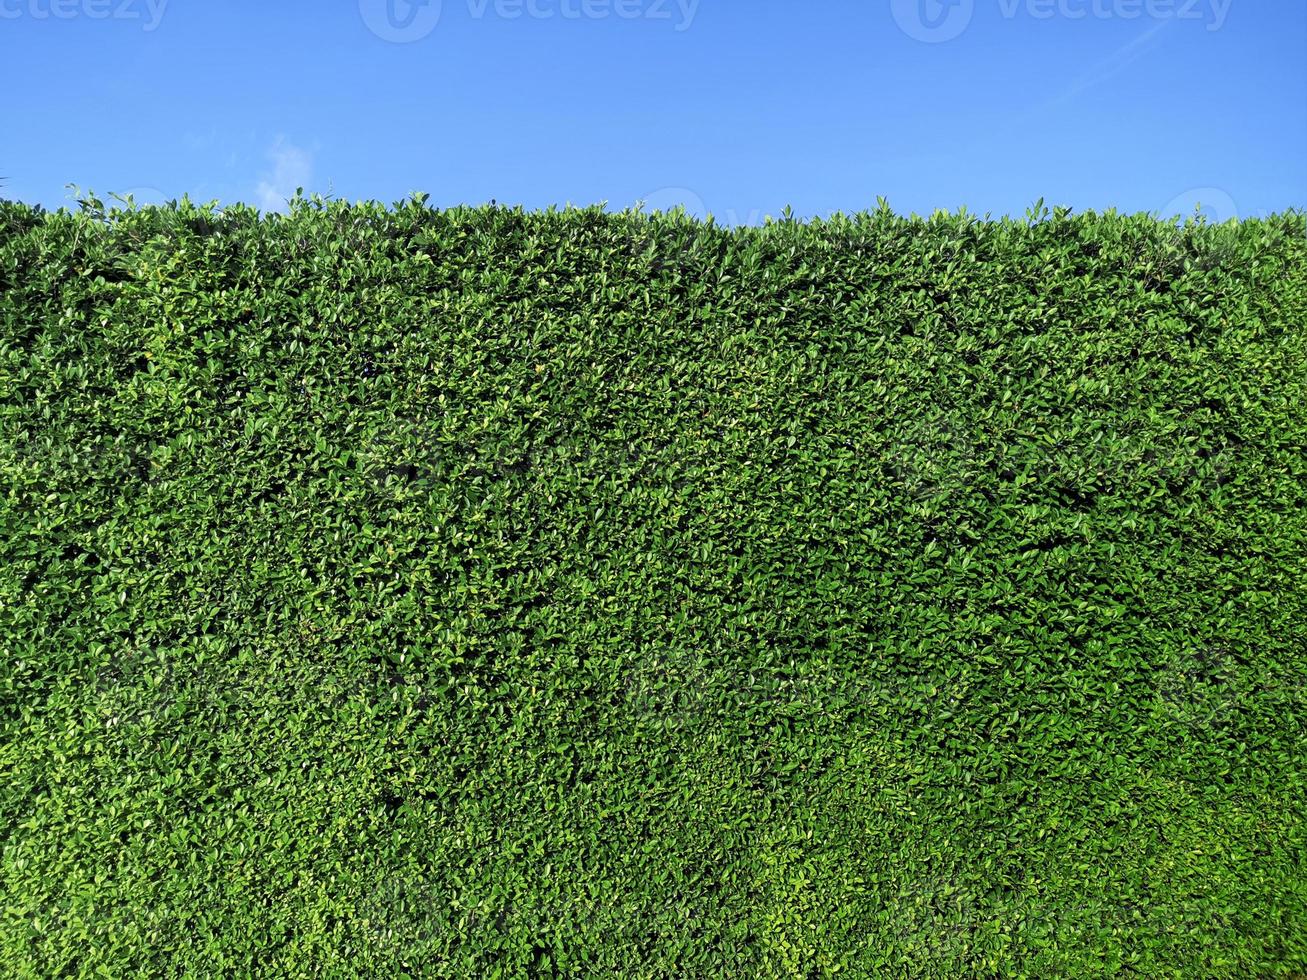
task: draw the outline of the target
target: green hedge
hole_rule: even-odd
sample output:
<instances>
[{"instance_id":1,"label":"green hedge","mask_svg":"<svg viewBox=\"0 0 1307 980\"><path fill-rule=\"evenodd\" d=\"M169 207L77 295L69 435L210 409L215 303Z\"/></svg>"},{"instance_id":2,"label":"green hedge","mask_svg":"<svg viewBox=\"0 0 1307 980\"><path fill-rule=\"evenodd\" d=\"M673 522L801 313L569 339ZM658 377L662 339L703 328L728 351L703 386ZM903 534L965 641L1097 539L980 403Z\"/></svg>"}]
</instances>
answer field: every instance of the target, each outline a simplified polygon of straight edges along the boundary
<instances>
[{"instance_id":1,"label":"green hedge","mask_svg":"<svg viewBox=\"0 0 1307 980\"><path fill-rule=\"evenodd\" d=\"M0 959L14 975L813 977L1291 977L1307 969L1307 712L1307 224L1301 212L1221 227L1121 215L1034 211L1023 221L875 213L730 230L686 217L498 208L431 210L419 198L390 208L299 199L286 216L189 204L109 212L92 199L76 214L0 203L0 842Z\"/></svg>"}]
</instances>

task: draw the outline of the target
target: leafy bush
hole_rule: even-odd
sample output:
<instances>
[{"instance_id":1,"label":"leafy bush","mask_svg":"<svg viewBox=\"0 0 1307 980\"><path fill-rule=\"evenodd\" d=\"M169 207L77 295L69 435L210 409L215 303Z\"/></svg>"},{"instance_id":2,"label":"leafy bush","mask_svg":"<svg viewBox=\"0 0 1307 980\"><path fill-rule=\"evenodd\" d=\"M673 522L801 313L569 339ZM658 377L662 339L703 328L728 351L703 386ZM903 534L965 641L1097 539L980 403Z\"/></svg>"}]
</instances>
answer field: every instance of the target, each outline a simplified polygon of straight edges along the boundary
<instances>
[{"instance_id":1,"label":"leafy bush","mask_svg":"<svg viewBox=\"0 0 1307 980\"><path fill-rule=\"evenodd\" d=\"M1215 227L1109 214L1032 213L1025 221L876 213L731 230L675 215L295 202L289 216L190 204L107 212L91 199L79 214L0 204L0 590L3 868L0 957L16 975L570 976L1289 977L1307 968L1303 682L1307 663L1307 226L1301 213Z\"/></svg>"}]
</instances>

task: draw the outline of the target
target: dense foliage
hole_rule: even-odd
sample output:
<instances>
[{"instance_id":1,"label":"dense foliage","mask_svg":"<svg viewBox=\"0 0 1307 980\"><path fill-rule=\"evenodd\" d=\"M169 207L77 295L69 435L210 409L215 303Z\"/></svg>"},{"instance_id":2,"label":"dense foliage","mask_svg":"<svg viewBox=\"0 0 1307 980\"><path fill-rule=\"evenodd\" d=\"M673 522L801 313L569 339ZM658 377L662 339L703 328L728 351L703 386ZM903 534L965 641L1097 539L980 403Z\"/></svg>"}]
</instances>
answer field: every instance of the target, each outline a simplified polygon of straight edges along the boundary
<instances>
[{"instance_id":1,"label":"dense foliage","mask_svg":"<svg viewBox=\"0 0 1307 980\"><path fill-rule=\"evenodd\" d=\"M730 229L674 215L365 206L300 199L286 216L191 205L69 214L0 203L0 876L0 963L17 975L569 976L1290 977L1307 968L1307 790L1303 690L1307 661L1307 227L1301 213L1223 226L1035 210L1023 221L876 213Z\"/></svg>"}]
</instances>

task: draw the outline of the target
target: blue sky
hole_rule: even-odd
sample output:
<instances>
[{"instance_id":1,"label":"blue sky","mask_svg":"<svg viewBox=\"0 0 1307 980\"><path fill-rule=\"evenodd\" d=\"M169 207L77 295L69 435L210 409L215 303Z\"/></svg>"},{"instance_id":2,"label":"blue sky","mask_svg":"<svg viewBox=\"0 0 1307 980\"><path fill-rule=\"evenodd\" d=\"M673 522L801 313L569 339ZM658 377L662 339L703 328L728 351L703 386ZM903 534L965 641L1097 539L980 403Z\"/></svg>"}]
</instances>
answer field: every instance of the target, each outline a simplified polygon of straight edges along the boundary
<instances>
[{"instance_id":1,"label":"blue sky","mask_svg":"<svg viewBox=\"0 0 1307 980\"><path fill-rule=\"evenodd\" d=\"M421 190L438 206L479 202L672 206L678 202L730 222L756 221L789 205L801 216L870 208L881 195L902 212L966 206L975 213L1021 213L1038 198L1075 207L1187 213L1200 201L1212 217L1250 216L1307 204L1307 5L1300 0L437 0L412 6L404 0L228 0L0 0L0 77L7 93L0 131L0 194L53 207L70 202L67 184L156 201L179 195L276 207L296 186L349 199L395 200Z\"/></svg>"}]
</instances>

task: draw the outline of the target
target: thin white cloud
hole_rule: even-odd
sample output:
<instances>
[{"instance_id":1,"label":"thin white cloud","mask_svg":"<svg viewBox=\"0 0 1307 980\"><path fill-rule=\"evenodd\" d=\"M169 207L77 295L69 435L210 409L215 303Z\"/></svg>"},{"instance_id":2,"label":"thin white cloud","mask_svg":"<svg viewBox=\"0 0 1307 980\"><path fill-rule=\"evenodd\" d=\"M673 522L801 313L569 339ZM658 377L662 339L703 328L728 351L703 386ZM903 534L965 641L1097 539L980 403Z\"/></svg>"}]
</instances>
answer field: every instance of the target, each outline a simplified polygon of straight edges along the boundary
<instances>
[{"instance_id":1,"label":"thin white cloud","mask_svg":"<svg viewBox=\"0 0 1307 980\"><path fill-rule=\"evenodd\" d=\"M263 173L256 190L256 198L260 208L266 211L284 210L288 199L294 196L297 188L306 187L310 184L313 176L313 157L310 151L289 142L283 137L278 137L268 152L267 156L272 166L270 171Z\"/></svg>"},{"instance_id":2,"label":"thin white cloud","mask_svg":"<svg viewBox=\"0 0 1307 980\"><path fill-rule=\"evenodd\" d=\"M1097 63L1085 74L1078 79L1066 90L1053 99L1053 103L1062 103L1103 82L1120 72L1156 47L1155 36L1176 22L1172 19L1160 19L1152 26L1111 53L1108 57Z\"/></svg>"}]
</instances>

